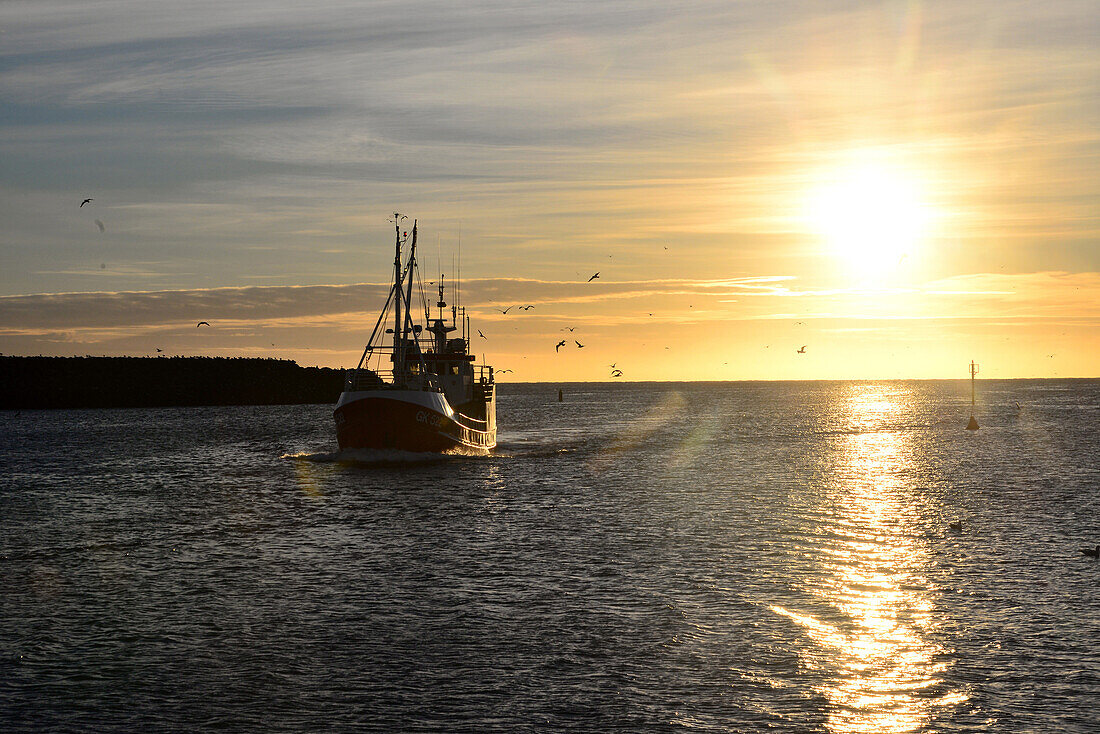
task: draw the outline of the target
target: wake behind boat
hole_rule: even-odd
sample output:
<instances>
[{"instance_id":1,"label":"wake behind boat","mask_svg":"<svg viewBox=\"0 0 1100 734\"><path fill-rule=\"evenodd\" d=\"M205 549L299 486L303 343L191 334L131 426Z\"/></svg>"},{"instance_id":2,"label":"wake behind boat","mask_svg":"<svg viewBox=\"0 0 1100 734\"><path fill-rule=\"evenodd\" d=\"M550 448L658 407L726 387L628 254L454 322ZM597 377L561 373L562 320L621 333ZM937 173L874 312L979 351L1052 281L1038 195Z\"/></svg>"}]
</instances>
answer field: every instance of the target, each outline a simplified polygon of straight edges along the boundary
<instances>
[{"instance_id":1,"label":"wake behind boat","mask_svg":"<svg viewBox=\"0 0 1100 734\"><path fill-rule=\"evenodd\" d=\"M443 275L438 284L437 317L433 321L418 270L416 258L417 228L415 220L411 233L401 231L400 215L395 214L396 244L393 285L357 367L347 373L343 390L334 411L339 448L395 449L414 452L487 451L496 446L495 384L492 366L473 364L475 357L469 353L469 321L464 308L450 307L451 325L446 325ZM423 325L414 316L414 281L418 291L416 303L423 311ZM402 250L408 244L408 257L402 265ZM461 328L461 337L448 337Z\"/></svg>"}]
</instances>

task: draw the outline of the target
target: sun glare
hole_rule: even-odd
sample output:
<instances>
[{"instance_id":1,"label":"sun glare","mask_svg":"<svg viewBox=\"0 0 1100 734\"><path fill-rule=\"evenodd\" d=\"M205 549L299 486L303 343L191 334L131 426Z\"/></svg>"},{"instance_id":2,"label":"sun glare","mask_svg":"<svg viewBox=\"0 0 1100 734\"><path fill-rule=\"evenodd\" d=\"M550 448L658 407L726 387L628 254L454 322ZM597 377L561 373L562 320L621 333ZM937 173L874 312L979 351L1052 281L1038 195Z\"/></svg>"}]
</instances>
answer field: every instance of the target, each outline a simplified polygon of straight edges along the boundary
<instances>
[{"instance_id":1,"label":"sun glare","mask_svg":"<svg viewBox=\"0 0 1100 734\"><path fill-rule=\"evenodd\" d=\"M899 172L878 164L866 164L845 169L834 175L811 194L808 209L808 225L822 237L832 254L844 260L852 273L867 276L894 269L919 247L927 229L929 214L916 181Z\"/></svg>"}]
</instances>

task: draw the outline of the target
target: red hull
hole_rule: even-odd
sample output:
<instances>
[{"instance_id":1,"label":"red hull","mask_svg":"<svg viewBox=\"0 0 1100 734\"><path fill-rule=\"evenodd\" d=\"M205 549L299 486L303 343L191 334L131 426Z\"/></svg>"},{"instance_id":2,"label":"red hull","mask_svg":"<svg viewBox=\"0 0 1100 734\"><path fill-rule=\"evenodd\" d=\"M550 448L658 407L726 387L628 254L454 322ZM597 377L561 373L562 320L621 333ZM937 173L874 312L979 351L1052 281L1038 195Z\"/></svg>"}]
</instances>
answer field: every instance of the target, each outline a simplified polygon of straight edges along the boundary
<instances>
[{"instance_id":1,"label":"red hull","mask_svg":"<svg viewBox=\"0 0 1100 734\"><path fill-rule=\"evenodd\" d=\"M427 407L393 399L370 397L348 403L334 410L339 448L393 449L414 452L442 452L468 449L487 451L495 446L495 432L484 433L464 428L449 417Z\"/></svg>"}]
</instances>

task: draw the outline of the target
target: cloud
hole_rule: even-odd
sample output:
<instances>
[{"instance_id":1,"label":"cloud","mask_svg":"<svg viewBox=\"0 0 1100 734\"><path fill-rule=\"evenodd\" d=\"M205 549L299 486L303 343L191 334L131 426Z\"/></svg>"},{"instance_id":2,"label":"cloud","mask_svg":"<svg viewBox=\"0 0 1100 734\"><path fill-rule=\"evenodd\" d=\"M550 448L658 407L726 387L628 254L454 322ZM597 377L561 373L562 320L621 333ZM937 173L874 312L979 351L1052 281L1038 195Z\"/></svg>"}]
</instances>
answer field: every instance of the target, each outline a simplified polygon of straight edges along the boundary
<instances>
[{"instance_id":1,"label":"cloud","mask_svg":"<svg viewBox=\"0 0 1100 734\"><path fill-rule=\"evenodd\" d=\"M989 253L1011 239L1017 269L1095 270L1097 139L1097 14L1078 4L839 4L694 2L685 7L644 2L578 3L323 2L307 7L287 1L167 3L39 0L33 3L0 3L4 42L0 55L0 217L5 223L0 293L87 289L80 273L92 262L122 263L130 256L175 261L178 277L111 281L111 289L224 285L255 276L254 246L272 248L262 272L285 272L289 282L327 282L316 270L368 281L374 273L354 270L364 211L413 210L424 219L459 221L487 276L523 275L562 280L600 244L630 246L659 237L675 238L677 258L663 262L636 258L622 278L698 278L725 271L809 274L816 265L790 215L810 173L841 164L849 149L868 146L909 151L950 218L948 245L963 237L990 243L967 260L953 247L943 273L991 268ZM110 212L110 252L87 255L86 229L57 216L57 204L76 188L128 210ZM340 250L348 253L337 262L317 255ZM27 273L44 274L27 287Z\"/></svg>"},{"instance_id":2,"label":"cloud","mask_svg":"<svg viewBox=\"0 0 1100 734\"><path fill-rule=\"evenodd\" d=\"M981 274L940 279L920 286L886 289L799 289L793 276L777 275L705 280L668 279L618 282L542 281L530 279L473 279L463 283L463 295L472 314L495 323L528 324L563 318L608 324L652 320L649 311L661 312L655 320L693 322L715 320L826 318L857 319L955 319L959 318L1028 319L1100 319L1100 273L1045 272L1013 275ZM42 333L57 330L135 328L188 325L204 319L222 328L239 328L254 324L283 327L333 325L342 320L360 322L372 318L389 289L383 284L259 286L150 292L105 292L38 294L0 297L0 329L7 333ZM533 303L532 311L500 315L494 307Z\"/></svg>"}]
</instances>

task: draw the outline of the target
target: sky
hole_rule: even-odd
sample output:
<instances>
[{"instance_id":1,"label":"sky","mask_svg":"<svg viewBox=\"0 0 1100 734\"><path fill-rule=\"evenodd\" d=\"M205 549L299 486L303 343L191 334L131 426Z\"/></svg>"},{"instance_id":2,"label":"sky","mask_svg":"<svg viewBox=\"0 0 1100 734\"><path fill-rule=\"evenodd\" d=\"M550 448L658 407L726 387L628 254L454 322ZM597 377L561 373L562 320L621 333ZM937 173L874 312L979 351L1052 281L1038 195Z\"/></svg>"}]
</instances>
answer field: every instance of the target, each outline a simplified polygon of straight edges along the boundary
<instances>
[{"instance_id":1,"label":"sky","mask_svg":"<svg viewBox=\"0 0 1100 734\"><path fill-rule=\"evenodd\" d=\"M1100 16L1093 2L569 2L201 2L6 0L0 6L0 346L2 354L271 356L335 368L355 366L382 303L392 267L393 211L418 220L424 280L461 275L477 353L516 381L607 380L614 362L628 380L964 378L973 359L985 377L1100 377ZM553 350L567 336L586 345Z\"/></svg>"}]
</instances>

